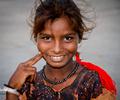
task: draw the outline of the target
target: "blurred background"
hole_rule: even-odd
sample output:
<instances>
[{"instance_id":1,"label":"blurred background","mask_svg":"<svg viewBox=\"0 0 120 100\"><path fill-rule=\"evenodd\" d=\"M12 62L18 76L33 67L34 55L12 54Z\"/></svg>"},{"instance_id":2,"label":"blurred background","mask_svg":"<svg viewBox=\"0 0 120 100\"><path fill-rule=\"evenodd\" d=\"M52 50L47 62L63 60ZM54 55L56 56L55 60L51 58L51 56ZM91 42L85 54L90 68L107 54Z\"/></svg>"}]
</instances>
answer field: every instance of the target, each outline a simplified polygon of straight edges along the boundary
<instances>
[{"instance_id":1,"label":"blurred background","mask_svg":"<svg viewBox=\"0 0 120 100\"><path fill-rule=\"evenodd\" d=\"M79 49L81 53L81 58L87 61L89 61L100 66L109 73L111 77L115 80L117 87L118 91L117 100L120 100L120 66L119 68L120 62L120 0L87 0L92 6L96 11L96 27L93 31L89 36L89 38L87 41L83 41ZM21 62L25 61L33 56L38 53L37 49L35 45L31 39L30 41L30 28L27 23L27 20L30 14L31 9L33 6L34 0L0 0L0 87L2 88L3 84L8 82L9 79L12 74L15 70L18 64ZM40 70L45 62L42 59L40 62L36 64L38 70ZM4 99L4 94L0 93L0 100Z\"/></svg>"}]
</instances>

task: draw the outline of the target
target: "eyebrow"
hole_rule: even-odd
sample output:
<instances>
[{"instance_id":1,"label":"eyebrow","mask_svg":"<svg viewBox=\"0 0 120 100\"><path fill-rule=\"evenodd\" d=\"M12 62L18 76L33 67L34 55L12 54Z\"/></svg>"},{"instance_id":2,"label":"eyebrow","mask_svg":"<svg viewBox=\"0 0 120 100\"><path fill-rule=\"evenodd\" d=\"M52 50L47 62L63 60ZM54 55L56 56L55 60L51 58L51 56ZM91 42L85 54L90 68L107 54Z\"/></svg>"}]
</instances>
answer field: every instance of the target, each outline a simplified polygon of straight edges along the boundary
<instances>
[{"instance_id":1,"label":"eyebrow","mask_svg":"<svg viewBox=\"0 0 120 100\"><path fill-rule=\"evenodd\" d=\"M64 35L75 35L77 33L73 32L68 32L68 33Z\"/></svg>"},{"instance_id":2,"label":"eyebrow","mask_svg":"<svg viewBox=\"0 0 120 100\"><path fill-rule=\"evenodd\" d=\"M51 34L41 32L37 34L40 36L51 36Z\"/></svg>"},{"instance_id":3,"label":"eyebrow","mask_svg":"<svg viewBox=\"0 0 120 100\"><path fill-rule=\"evenodd\" d=\"M76 33L72 31L70 32L69 32L63 35L64 36L75 36L76 34Z\"/></svg>"}]
</instances>

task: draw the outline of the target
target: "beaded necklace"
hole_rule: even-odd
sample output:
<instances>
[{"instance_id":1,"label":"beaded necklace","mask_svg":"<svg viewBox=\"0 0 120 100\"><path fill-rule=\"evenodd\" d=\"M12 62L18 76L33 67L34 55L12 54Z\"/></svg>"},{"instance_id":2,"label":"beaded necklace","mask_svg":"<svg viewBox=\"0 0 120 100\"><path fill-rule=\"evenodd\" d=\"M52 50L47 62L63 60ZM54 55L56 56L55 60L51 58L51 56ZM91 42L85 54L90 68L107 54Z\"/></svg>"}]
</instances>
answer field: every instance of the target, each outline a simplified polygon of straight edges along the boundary
<instances>
[{"instance_id":1,"label":"beaded necklace","mask_svg":"<svg viewBox=\"0 0 120 100\"><path fill-rule=\"evenodd\" d=\"M55 85L60 84L64 82L68 79L75 74L79 66L78 62L77 64L76 62L75 67L64 79L57 81L53 81L47 78L46 74L45 76L45 70L44 72L45 68L46 67L43 68L42 73L42 77L43 77L45 81L49 82L51 84Z\"/></svg>"}]
</instances>

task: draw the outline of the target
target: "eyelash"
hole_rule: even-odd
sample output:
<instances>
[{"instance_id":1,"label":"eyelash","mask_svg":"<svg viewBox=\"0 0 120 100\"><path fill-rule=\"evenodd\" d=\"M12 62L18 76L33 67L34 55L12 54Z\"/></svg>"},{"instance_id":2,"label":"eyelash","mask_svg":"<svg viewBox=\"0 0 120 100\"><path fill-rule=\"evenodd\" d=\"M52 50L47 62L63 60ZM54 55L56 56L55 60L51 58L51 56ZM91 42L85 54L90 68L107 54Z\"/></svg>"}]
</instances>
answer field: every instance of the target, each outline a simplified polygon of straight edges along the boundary
<instances>
[{"instance_id":1,"label":"eyelash","mask_svg":"<svg viewBox=\"0 0 120 100\"><path fill-rule=\"evenodd\" d=\"M65 36L64 40L68 42L69 42L75 38L71 36Z\"/></svg>"},{"instance_id":2,"label":"eyelash","mask_svg":"<svg viewBox=\"0 0 120 100\"><path fill-rule=\"evenodd\" d=\"M49 36L44 36L40 38L44 40L46 41L50 41L52 38Z\"/></svg>"}]
</instances>

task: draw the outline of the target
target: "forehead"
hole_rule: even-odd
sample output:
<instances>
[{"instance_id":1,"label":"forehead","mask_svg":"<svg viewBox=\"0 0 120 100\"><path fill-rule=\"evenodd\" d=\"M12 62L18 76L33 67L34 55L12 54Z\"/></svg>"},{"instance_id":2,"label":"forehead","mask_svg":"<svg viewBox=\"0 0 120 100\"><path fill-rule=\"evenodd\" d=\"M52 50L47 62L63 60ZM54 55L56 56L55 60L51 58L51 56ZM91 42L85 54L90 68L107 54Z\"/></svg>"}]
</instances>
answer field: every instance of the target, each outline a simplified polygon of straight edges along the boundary
<instances>
[{"instance_id":1,"label":"forehead","mask_svg":"<svg viewBox=\"0 0 120 100\"><path fill-rule=\"evenodd\" d=\"M48 30L52 32L59 32L68 31L72 31L71 23L67 17L60 17L62 18L58 18L54 20L49 20L45 23L45 27L44 27L43 31L48 31Z\"/></svg>"}]
</instances>

